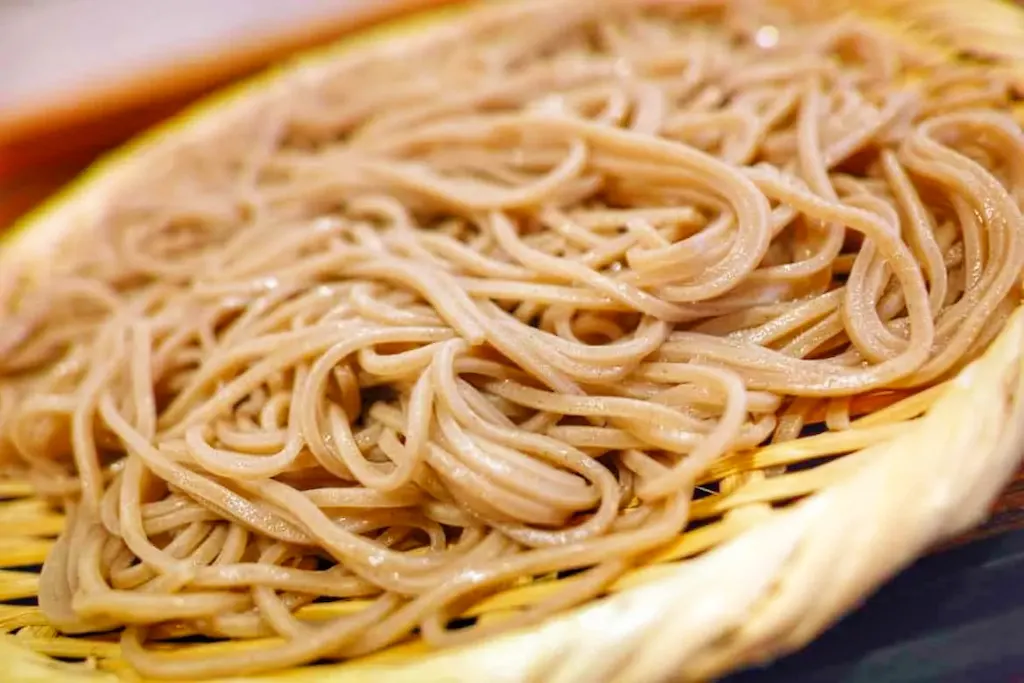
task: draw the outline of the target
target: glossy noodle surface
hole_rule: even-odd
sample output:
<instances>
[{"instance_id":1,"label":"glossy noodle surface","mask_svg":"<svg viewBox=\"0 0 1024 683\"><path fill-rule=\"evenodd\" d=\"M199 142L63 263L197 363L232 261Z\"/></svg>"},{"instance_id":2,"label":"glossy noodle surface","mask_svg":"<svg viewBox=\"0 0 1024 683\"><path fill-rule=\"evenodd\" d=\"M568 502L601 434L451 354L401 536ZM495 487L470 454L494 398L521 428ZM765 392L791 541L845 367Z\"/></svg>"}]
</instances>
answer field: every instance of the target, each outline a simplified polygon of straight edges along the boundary
<instances>
[{"instance_id":1,"label":"glossy noodle surface","mask_svg":"<svg viewBox=\"0 0 1024 683\"><path fill-rule=\"evenodd\" d=\"M180 678L240 674L371 653L417 634L432 646L445 646L531 622L589 600L688 528L695 488L723 456L797 438L811 418L847 430L858 402L917 391L946 379L985 348L1019 300L1024 251L1024 138L1010 113L1011 85L988 66L950 63L855 18L809 23L757 4L593 3L579 1L488 10L454 22L461 27L283 77L235 117L165 147L62 246L41 284L10 268L0 274L0 460L68 508L71 520L44 568L39 604L56 628L72 634L121 628L123 655L145 676ZM525 611L457 630L450 622L486 596L523 582L572 574L575 580ZM166 655L152 641L181 636L239 639L278 636L258 651ZM299 619L294 612L317 599L348 600L351 610L326 622Z\"/></svg>"}]
</instances>

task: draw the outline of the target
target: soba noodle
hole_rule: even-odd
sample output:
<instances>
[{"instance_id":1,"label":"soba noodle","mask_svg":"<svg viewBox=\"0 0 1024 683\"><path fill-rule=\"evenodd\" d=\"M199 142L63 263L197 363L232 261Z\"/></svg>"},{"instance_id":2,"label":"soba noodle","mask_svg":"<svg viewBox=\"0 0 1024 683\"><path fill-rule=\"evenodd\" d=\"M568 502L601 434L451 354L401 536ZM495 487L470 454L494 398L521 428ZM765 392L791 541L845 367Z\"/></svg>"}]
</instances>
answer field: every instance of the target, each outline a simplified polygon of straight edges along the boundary
<instances>
[{"instance_id":1,"label":"soba noodle","mask_svg":"<svg viewBox=\"0 0 1024 683\"><path fill-rule=\"evenodd\" d=\"M62 247L43 278L6 269L0 282L0 458L66 507L70 521L44 568L39 604L65 634L123 628L123 656L145 676L183 678L246 673L368 653L418 634L431 645L446 645L528 623L598 596L621 574L686 528L695 485L722 455L796 437L816 410L830 429L848 429L856 397L893 389L916 390L947 378L985 348L1019 299L1023 260L1024 137L1011 115L1011 84L985 65L952 65L853 18L807 23L755 4L545 2L488 10L436 33L297 71L216 124L166 143ZM513 584L576 572L568 588L512 616L455 629L451 622L482 598ZM265 649L172 657L145 646L154 639L192 634L218 638L280 637ZM295 610L325 597L350 602L352 609L325 623L299 620Z\"/></svg>"}]
</instances>

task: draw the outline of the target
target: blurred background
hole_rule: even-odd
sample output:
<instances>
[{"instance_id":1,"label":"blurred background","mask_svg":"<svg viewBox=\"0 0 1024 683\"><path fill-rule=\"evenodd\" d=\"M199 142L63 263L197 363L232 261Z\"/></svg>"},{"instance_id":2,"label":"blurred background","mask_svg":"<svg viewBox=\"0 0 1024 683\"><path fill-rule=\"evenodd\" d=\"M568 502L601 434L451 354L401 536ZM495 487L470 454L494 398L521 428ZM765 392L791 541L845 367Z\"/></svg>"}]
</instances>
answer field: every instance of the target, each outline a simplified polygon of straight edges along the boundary
<instances>
[{"instance_id":1,"label":"blurred background","mask_svg":"<svg viewBox=\"0 0 1024 683\"><path fill-rule=\"evenodd\" d=\"M0 0L0 226L6 225L74 175L101 153L216 87L253 72L304 47L316 45L363 26L411 8L443 4L444 0L103 0Z\"/></svg>"},{"instance_id":2,"label":"blurred background","mask_svg":"<svg viewBox=\"0 0 1024 683\"><path fill-rule=\"evenodd\" d=\"M0 231L67 181L102 153L210 91L298 51L416 7L444 4L447 0L39 0L0 0ZM1024 624L1024 595L1017 585L1024 574L1024 477L1018 477L997 505L991 520L980 530L925 559L810 648L767 669L735 676L735 683L778 681L864 682L901 681L1024 681L1024 648L1017 635Z\"/></svg>"}]
</instances>

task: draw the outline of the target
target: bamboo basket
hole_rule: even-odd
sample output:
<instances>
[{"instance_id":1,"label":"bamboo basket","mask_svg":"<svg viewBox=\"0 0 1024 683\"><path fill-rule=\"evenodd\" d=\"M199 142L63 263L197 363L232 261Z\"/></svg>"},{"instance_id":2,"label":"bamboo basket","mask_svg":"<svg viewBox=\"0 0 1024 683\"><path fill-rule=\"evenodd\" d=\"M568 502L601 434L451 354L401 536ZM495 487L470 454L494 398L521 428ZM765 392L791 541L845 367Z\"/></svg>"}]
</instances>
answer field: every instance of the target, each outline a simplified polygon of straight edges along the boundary
<instances>
[{"instance_id":1,"label":"bamboo basket","mask_svg":"<svg viewBox=\"0 0 1024 683\"><path fill-rule=\"evenodd\" d=\"M626 681L703 680L801 648L928 548L981 522L1024 454L1024 309L1021 305L983 357L945 384L913 395L858 406L861 416L848 431L822 434L731 456L715 464L703 479L719 484L719 494L695 501L691 518L699 524L615 583L605 597L530 628L453 650L433 651L414 639L359 660L313 666L243 680L343 683L367 681ZM100 162L59 196L6 234L0 264L30 260L44 273L48 249L68 227L93 214L121 180L143 168L150 152L190 135L228 125L259 94L361 51L377 49L416 29L417 39L457 29L460 13L512 11L508 3L477 2L423 13L360 32L281 69L250 80L199 105ZM4 681L107 682L140 680L120 657L116 636L64 637L51 627L35 604L39 570L65 520L23 482L0 479L0 667ZM948 59L983 59L1024 71L1024 10L997 0L836 0L822 9L809 0L773 0L811 12L853 11L886 24L898 38L929 46ZM537 580L507 590L476 605L465 617L494 622L536 603L569 578ZM308 620L333 616L348 608L337 603L312 604L299 611ZM258 649L266 643L260 640L208 643L203 648ZM404 0L411 12L429 0Z\"/></svg>"}]
</instances>

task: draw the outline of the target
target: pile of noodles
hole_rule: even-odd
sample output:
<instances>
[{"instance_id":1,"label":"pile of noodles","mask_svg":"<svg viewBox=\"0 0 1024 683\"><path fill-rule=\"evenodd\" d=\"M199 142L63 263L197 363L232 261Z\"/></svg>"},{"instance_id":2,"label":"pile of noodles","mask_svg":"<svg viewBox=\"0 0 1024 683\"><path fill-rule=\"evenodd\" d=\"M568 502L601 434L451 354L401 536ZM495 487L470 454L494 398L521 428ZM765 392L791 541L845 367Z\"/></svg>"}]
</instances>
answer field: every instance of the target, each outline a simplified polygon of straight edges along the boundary
<instances>
[{"instance_id":1,"label":"pile of noodles","mask_svg":"<svg viewBox=\"0 0 1024 683\"><path fill-rule=\"evenodd\" d=\"M849 426L852 398L911 391L946 379L985 348L1019 300L1023 253L1024 137L1011 116L1011 82L984 65L951 65L851 18L809 25L756 5L590 3L579 0L490 10L438 33L296 73L251 99L248 110L165 147L65 244L38 285L8 265L0 277L0 462L28 473L43 493L67 507L69 524L44 568L39 604L65 634L123 628L122 655L145 676L180 678L236 674L370 653L414 635L438 647L526 623L598 596L623 572L683 532L698 477L725 454L798 437L811 416L822 414L831 430ZM570 587L505 618L455 630L450 622L478 601L510 585L575 572ZM280 636L265 648L173 657L146 643L186 635L233 639ZM319 598L349 602L328 621L300 620L295 611Z\"/></svg>"}]
</instances>

